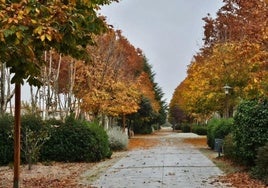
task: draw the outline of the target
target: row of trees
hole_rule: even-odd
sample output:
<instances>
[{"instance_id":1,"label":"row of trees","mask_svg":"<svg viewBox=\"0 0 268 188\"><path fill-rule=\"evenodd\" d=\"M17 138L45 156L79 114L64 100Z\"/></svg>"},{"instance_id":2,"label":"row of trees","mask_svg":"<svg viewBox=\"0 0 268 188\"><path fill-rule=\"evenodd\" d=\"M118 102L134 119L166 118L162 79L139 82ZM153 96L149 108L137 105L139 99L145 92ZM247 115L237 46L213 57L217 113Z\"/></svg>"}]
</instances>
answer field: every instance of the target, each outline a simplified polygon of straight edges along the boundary
<instances>
[{"instance_id":1,"label":"row of trees","mask_svg":"<svg viewBox=\"0 0 268 188\"><path fill-rule=\"evenodd\" d=\"M0 5L0 74L1 78L0 113L5 113L10 100L15 93L14 156L14 187L19 187L20 141L20 127L21 85L25 82L32 86L37 86L37 88L31 88L31 102L30 106L33 113L42 114L44 119L55 115L56 111L63 118L70 113L75 113L77 117L88 115L94 118L107 116L112 117L122 115L123 122L127 121L125 115L137 112L142 103L142 98L148 99L153 113L158 114L159 119L165 119L165 103L162 99L163 94L161 90L153 80L154 74L148 68L149 66L146 59L140 50L136 49L117 31L110 29L103 18L99 16L96 11L103 5L108 4L116 0L79 1L55 0L38 1L33 0L11 1L1 0ZM15 84L14 90L8 83Z\"/></svg>"},{"instance_id":2,"label":"row of trees","mask_svg":"<svg viewBox=\"0 0 268 188\"><path fill-rule=\"evenodd\" d=\"M268 37L268 32L267 28L268 22L268 12L267 1L257 0L223 0L224 4L218 12L216 18L213 18L209 15L202 19L205 21L204 32L204 44L199 53L196 54L188 68L188 74L184 81L177 87L173 95L170 105L170 121L177 123L190 117L200 121L204 121L210 118L213 113L218 112L222 117L226 107L230 113L242 99L250 99L268 96L268 45L267 41ZM225 83L232 87L230 95L226 96L223 90Z\"/></svg>"},{"instance_id":3,"label":"row of trees","mask_svg":"<svg viewBox=\"0 0 268 188\"><path fill-rule=\"evenodd\" d=\"M86 46L85 51L87 55L86 59L79 60L69 55L68 56L53 49L43 51L42 58L43 63L40 67L40 74L34 77L41 85L38 87L31 86L31 103L22 106L25 108L31 108L32 113L37 114L41 114L44 119L59 117L63 119L71 113L75 114L77 118L81 117L104 122L104 118L110 117L109 119L135 113L142 107L142 98L148 100L151 107L151 113L157 115L153 118L161 119L160 124L165 122L166 114L166 106L161 88L154 81L154 74L151 67L148 63L146 58L140 49L135 49L124 36L122 36L121 31L115 31L110 27L106 32L100 35L91 35L94 44ZM1 114L7 113L7 106L10 102L14 94L14 90L10 84L10 68L6 68L6 63L1 64L2 69L1 76ZM12 110L11 104L10 109Z\"/></svg>"},{"instance_id":4,"label":"row of trees","mask_svg":"<svg viewBox=\"0 0 268 188\"><path fill-rule=\"evenodd\" d=\"M92 34L99 34L106 30L107 27L103 19L98 17L96 10L102 5L111 3L114 0L82 1L60 1L48 0L44 1L28 0L16 1L18 0L9 0L11 1L2 0L0 3L0 57L1 67L4 63L12 75L11 82L15 84L15 114L14 137L14 172L13 187L19 187L20 144L20 128L21 86L25 80L31 85L39 86L42 84L38 77L41 73L41 68L44 63L43 55L45 51L55 50L58 54L68 55L74 58L87 60L88 58L85 47L93 42ZM1 100L1 104L5 105L5 100ZM2 98L5 93L1 92ZM4 88L1 83L1 90Z\"/></svg>"},{"instance_id":5,"label":"row of trees","mask_svg":"<svg viewBox=\"0 0 268 188\"><path fill-rule=\"evenodd\" d=\"M142 53L141 49L135 49L122 35L120 31L116 31L110 29L104 34L94 36L94 46L87 46L87 52L90 56L90 61L85 62L57 53L53 50L45 51L43 56L44 60L44 64L41 68L41 74L37 77L42 84L40 88L35 88L31 87L31 104L23 104L24 110L31 111L32 114L41 114L43 119L54 118L58 115L62 119L70 113L75 113L76 117L87 116L93 120L103 120L99 117L115 117L128 115L124 121L128 120L132 125L132 129L136 124L143 124L147 119L147 124L151 127L152 124L161 124L165 122L166 116L166 103L162 100L163 92L154 81L154 74L151 67ZM10 80L4 78L10 75L9 69L4 69L5 72L1 74L3 86L7 85L10 89ZM8 101L6 97L12 94L7 95L3 94L0 98L6 101L2 107L5 109ZM6 93L11 93L9 88ZM133 119L138 120L134 124ZM7 110L2 110L4 114Z\"/></svg>"}]
</instances>

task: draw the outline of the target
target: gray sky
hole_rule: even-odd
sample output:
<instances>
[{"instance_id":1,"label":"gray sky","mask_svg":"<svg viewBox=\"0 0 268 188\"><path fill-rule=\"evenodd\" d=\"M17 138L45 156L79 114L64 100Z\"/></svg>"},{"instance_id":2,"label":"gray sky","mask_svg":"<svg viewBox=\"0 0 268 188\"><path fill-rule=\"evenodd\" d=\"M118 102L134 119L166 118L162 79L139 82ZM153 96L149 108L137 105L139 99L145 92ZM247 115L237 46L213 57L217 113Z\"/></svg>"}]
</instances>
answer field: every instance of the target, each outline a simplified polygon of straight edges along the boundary
<instances>
[{"instance_id":1,"label":"gray sky","mask_svg":"<svg viewBox=\"0 0 268 188\"><path fill-rule=\"evenodd\" d=\"M101 14L107 17L107 22L113 25L115 29L120 29L129 42L137 48L141 48L149 62L153 67L153 71L156 73L155 80L162 89L165 94L164 97L169 104L175 89L186 76L187 67L190 63L193 56L202 47L203 29L204 23L202 19L204 17L209 13L214 16L222 4L222 0L170 0L166 1L160 0L122 0L118 3L112 3L111 5L102 7Z\"/></svg>"}]
</instances>

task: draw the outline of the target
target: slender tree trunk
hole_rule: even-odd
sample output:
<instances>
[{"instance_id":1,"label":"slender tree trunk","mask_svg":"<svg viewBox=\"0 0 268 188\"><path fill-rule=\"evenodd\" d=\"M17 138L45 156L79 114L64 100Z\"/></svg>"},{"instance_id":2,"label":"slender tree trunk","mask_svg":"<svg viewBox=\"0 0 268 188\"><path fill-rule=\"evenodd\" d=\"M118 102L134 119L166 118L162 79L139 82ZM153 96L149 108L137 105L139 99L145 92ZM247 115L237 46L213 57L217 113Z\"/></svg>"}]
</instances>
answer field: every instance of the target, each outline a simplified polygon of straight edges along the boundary
<instances>
[{"instance_id":1,"label":"slender tree trunk","mask_svg":"<svg viewBox=\"0 0 268 188\"><path fill-rule=\"evenodd\" d=\"M21 87L20 83L16 83L15 86L15 116L14 135L14 173L13 184L13 188L19 188L19 184L20 164L20 133L21 119L20 115L21 109Z\"/></svg>"},{"instance_id":2,"label":"slender tree trunk","mask_svg":"<svg viewBox=\"0 0 268 188\"><path fill-rule=\"evenodd\" d=\"M60 116L61 118L61 112L62 114L61 109L60 99L59 88L59 77L61 65L62 60L62 56L60 53L59 58L58 65L56 74L54 78L54 84L53 82L54 88L53 86L54 92L54 116L55 114L59 109Z\"/></svg>"},{"instance_id":3,"label":"slender tree trunk","mask_svg":"<svg viewBox=\"0 0 268 188\"><path fill-rule=\"evenodd\" d=\"M14 88L11 92L10 72L8 68L6 68L6 63L2 63L0 67L1 68L0 77L0 114L2 114L6 113L7 109L8 103L10 103L10 111L12 115L12 113L11 100L14 95L15 91Z\"/></svg>"},{"instance_id":4,"label":"slender tree trunk","mask_svg":"<svg viewBox=\"0 0 268 188\"><path fill-rule=\"evenodd\" d=\"M2 63L1 66L1 70L0 77L1 75L0 79L1 77L0 84L0 93L1 91L0 96L0 111L1 111L0 113L1 115L5 113L5 87L6 79L5 74L6 76L5 71L5 63Z\"/></svg>"},{"instance_id":5,"label":"slender tree trunk","mask_svg":"<svg viewBox=\"0 0 268 188\"><path fill-rule=\"evenodd\" d=\"M75 79L75 74L76 70L75 69L75 64L73 60L70 64L69 71L69 85L68 100L67 98L68 102L68 111L70 111L66 114L69 114L74 113L74 106L73 102L74 104L73 95L73 91Z\"/></svg>"},{"instance_id":6,"label":"slender tree trunk","mask_svg":"<svg viewBox=\"0 0 268 188\"><path fill-rule=\"evenodd\" d=\"M126 117L124 113L122 116L122 126L123 132L125 132L126 122Z\"/></svg>"},{"instance_id":7,"label":"slender tree trunk","mask_svg":"<svg viewBox=\"0 0 268 188\"><path fill-rule=\"evenodd\" d=\"M10 108L10 114L13 114L12 108L12 104L11 100L13 97L15 93L15 88L14 90L13 88L11 92L11 85L10 73L9 70L6 76L7 82L7 92L6 103L7 101L6 105L6 109L9 102Z\"/></svg>"}]
</instances>

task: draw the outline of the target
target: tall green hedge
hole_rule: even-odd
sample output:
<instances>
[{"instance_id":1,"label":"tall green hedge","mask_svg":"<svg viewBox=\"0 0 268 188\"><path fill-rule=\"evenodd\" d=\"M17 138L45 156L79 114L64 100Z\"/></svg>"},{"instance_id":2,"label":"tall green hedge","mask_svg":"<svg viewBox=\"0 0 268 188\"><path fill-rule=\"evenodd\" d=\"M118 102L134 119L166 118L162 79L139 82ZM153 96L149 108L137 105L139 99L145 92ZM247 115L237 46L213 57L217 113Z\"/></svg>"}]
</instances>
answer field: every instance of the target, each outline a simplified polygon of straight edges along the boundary
<instances>
[{"instance_id":1,"label":"tall green hedge","mask_svg":"<svg viewBox=\"0 0 268 188\"><path fill-rule=\"evenodd\" d=\"M237 112L234 118L234 128L233 135L236 147L237 156L242 160L240 161L248 165L254 165L254 161L256 157L258 148L265 145L266 142L268 142L268 100L252 100L250 101L245 101L238 106Z\"/></svg>"}]
</instances>

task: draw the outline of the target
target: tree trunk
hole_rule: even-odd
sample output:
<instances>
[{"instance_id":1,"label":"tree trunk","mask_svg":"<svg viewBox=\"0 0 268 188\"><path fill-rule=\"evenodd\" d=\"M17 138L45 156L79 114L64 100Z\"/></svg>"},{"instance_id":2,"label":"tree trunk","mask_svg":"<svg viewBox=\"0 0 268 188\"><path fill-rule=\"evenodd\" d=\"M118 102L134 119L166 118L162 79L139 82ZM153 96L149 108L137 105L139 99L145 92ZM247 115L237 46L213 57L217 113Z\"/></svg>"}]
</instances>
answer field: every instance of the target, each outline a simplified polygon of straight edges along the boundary
<instances>
[{"instance_id":1,"label":"tree trunk","mask_svg":"<svg viewBox=\"0 0 268 188\"><path fill-rule=\"evenodd\" d=\"M126 122L126 117L124 113L122 116L122 128L123 132L125 132Z\"/></svg>"},{"instance_id":2,"label":"tree trunk","mask_svg":"<svg viewBox=\"0 0 268 188\"><path fill-rule=\"evenodd\" d=\"M19 171L20 165L20 135L21 119L20 115L21 109L21 87L20 83L16 83L15 86L15 116L14 135L14 173L13 184L13 188L19 188L19 179L20 169Z\"/></svg>"},{"instance_id":3,"label":"tree trunk","mask_svg":"<svg viewBox=\"0 0 268 188\"><path fill-rule=\"evenodd\" d=\"M73 60L70 64L69 71L69 87L67 103L68 103L68 112L65 114L70 114L75 113L74 110L74 106L73 91L75 79L76 69L74 61Z\"/></svg>"},{"instance_id":4,"label":"tree trunk","mask_svg":"<svg viewBox=\"0 0 268 188\"><path fill-rule=\"evenodd\" d=\"M1 90L0 97L0 113L1 115L5 113L5 107L4 109L5 105L5 84L6 80L5 73L5 63L2 63L1 66L1 70L0 77L1 75L0 79L1 77L0 84L0 92Z\"/></svg>"},{"instance_id":5,"label":"tree trunk","mask_svg":"<svg viewBox=\"0 0 268 188\"><path fill-rule=\"evenodd\" d=\"M10 81L10 74L9 69L6 68L6 63L2 63L0 67L1 71L0 72L0 115L3 115L7 110L8 103L10 103L10 107L11 105L11 100L14 95L15 91L13 89L11 92ZM12 109L9 110L12 112Z\"/></svg>"}]
</instances>

